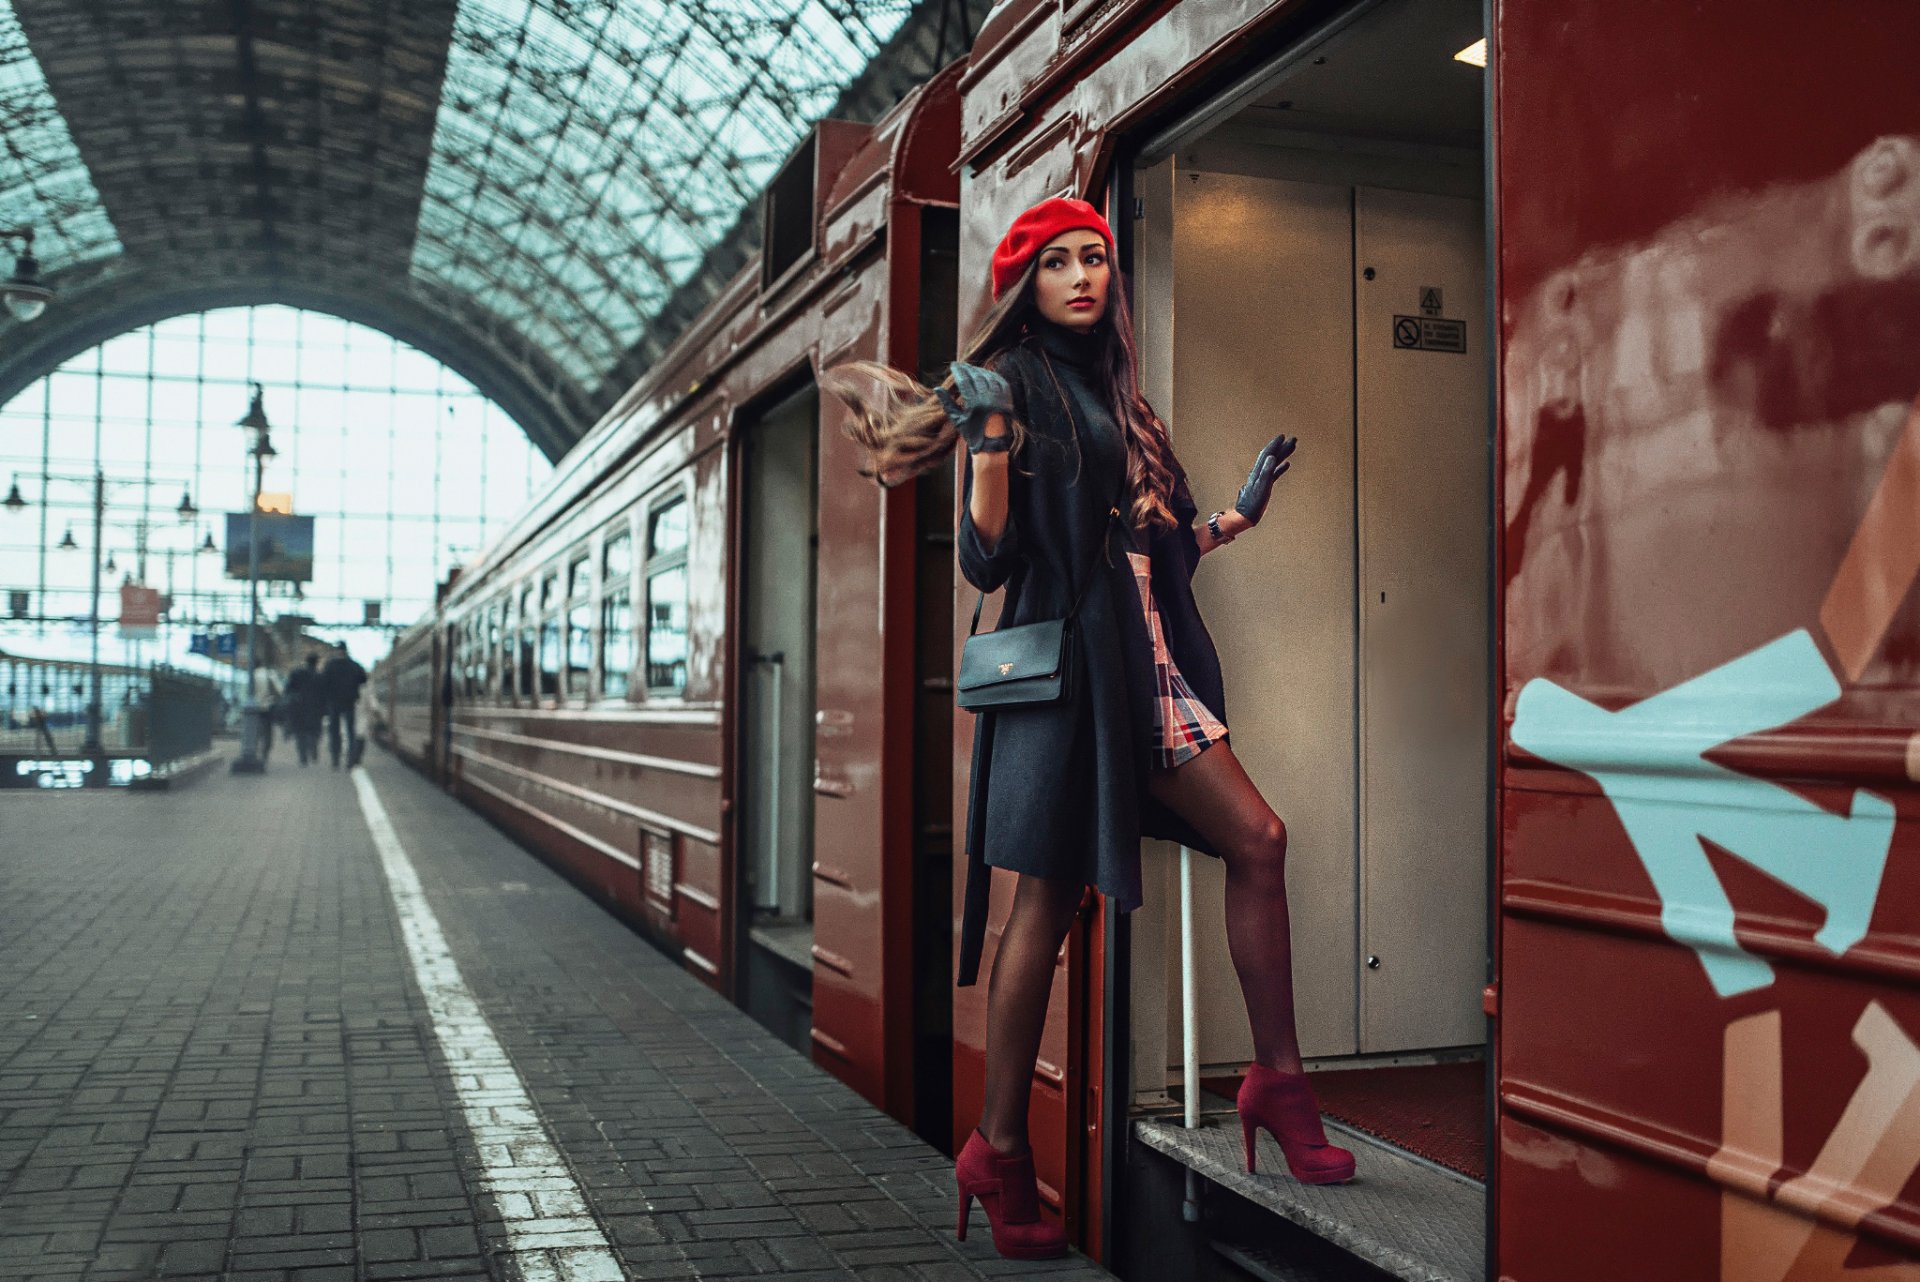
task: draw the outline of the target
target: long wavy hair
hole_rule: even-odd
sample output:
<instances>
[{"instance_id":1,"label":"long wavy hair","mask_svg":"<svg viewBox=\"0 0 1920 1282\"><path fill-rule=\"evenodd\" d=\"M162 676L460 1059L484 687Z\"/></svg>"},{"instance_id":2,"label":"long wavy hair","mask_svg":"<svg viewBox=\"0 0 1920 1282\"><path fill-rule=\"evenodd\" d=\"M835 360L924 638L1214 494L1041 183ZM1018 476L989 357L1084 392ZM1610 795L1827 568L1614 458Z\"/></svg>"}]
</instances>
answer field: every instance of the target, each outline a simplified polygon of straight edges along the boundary
<instances>
[{"instance_id":1,"label":"long wavy hair","mask_svg":"<svg viewBox=\"0 0 1920 1282\"><path fill-rule=\"evenodd\" d=\"M910 376L876 362L856 361L835 366L822 373L820 386L843 401L852 413L842 430L869 453L858 473L886 488L908 481L943 461L960 443L960 435L931 390ZM1099 386L1126 443L1129 516L1136 529L1175 526L1172 501L1177 479L1167 429L1140 392L1137 353L1125 278L1117 267L1112 267L1106 311L1093 332L1103 339L1098 362ZM1033 299L1038 254L1016 282L995 302L961 352L961 361L994 369L1000 357L1022 343L1038 342L1038 327L1046 323ZM1029 435L1025 424L1012 420L1012 457L1019 460ZM940 384L952 391L951 375Z\"/></svg>"}]
</instances>

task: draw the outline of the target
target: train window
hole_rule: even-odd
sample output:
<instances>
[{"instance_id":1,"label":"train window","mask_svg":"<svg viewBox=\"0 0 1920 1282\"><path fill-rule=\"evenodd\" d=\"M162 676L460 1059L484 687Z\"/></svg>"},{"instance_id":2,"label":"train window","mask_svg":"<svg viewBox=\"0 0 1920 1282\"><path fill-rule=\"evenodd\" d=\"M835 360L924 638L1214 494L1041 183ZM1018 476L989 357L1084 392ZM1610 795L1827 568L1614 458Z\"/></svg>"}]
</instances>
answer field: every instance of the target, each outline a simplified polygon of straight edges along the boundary
<instances>
[{"instance_id":1,"label":"train window","mask_svg":"<svg viewBox=\"0 0 1920 1282\"><path fill-rule=\"evenodd\" d=\"M646 576L646 680L649 691L670 694L682 692L686 684L688 639L687 588L688 505L682 495L653 510L648 521Z\"/></svg>"},{"instance_id":2,"label":"train window","mask_svg":"<svg viewBox=\"0 0 1920 1282\"><path fill-rule=\"evenodd\" d=\"M592 661L592 603L593 579L591 555L583 550L568 566L567 643L567 689L570 696L584 701L588 695Z\"/></svg>"},{"instance_id":3,"label":"train window","mask_svg":"<svg viewBox=\"0 0 1920 1282\"><path fill-rule=\"evenodd\" d=\"M540 591L539 676L539 694L544 697L558 697L560 693L560 662L559 571L552 571L543 578Z\"/></svg>"},{"instance_id":4,"label":"train window","mask_svg":"<svg viewBox=\"0 0 1920 1282\"><path fill-rule=\"evenodd\" d=\"M624 528L607 538L603 558L602 596L602 656L601 693L604 698L624 698L628 691L633 655L633 615L631 601L631 535Z\"/></svg>"},{"instance_id":5,"label":"train window","mask_svg":"<svg viewBox=\"0 0 1920 1282\"><path fill-rule=\"evenodd\" d=\"M511 697L516 691L517 643L518 639L516 605L518 596L510 590L502 606L502 695Z\"/></svg>"},{"instance_id":6,"label":"train window","mask_svg":"<svg viewBox=\"0 0 1920 1282\"><path fill-rule=\"evenodd\" d=\"M486 683L486 693L490 699L500 694L500 681L505 669L500 658L501 634L501 603L497 600L487 606L485 617L486 641L486 662L484 672Z\"/></svg>"},{"instance_id":7,"label":"train window","mask_svg":"<svg viewBox=\"0 0 1920 1282\"><path fill-rule=\"evenodd\" d=\"M761 289L768 290L814 249L815 205L815 138L810 133L766 187L761 211L763 255Z\"/></svg>"},{"instance_id":8,"label":"train window","mask_svg":"<svg viewBox=\"0 0 1920 1282\"><path fill-rule=\"evenodd\" d=\"M463 620L456 626L455 639L454 670L458 675L456 689L458 697L463 701L472 698L472 647L470 622Z\"/></svg>"},{"instance_id":9,"label":"train window","mask_svg":"<svg viewBox=\"0 0 1920 1282\"><path fill-rule=\"evenodd\" d=\"M535 668L535 657L537 642L537 601L530 583L520 595L520 600L519 695L524 700L531 701L536 695Z\"/></svg>"}]
</instances>

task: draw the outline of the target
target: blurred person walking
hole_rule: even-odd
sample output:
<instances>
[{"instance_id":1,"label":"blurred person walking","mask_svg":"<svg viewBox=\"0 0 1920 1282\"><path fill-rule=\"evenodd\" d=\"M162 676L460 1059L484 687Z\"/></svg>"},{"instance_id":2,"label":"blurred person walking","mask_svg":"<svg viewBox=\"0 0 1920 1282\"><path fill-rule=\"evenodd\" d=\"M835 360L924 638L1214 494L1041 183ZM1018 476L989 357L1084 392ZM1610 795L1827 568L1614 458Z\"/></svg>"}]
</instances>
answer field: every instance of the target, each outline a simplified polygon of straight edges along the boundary
<instances>
[{"instance_id":1,"label":"blurred person walking","mask_svg":"<svg viewBox=\"0 0 1920 1282\"><path fill-rule=\"evenodd\" d=\"M344 643L336 643L333 653L320 673L320 683L325 702L328 746L332 767L337 770L341 767L343 722L350 766L357 760L356 708L360 690L368 678L366 670L351 658Z\"/></svg>"},{"instance_id":2,"label":"blurred person walking","mask_svg":"<svg viewBox=\"0 0 1920 1282\"><path fill-rule=\"evenodd\" d=\"M263 766L270 755L273 739L273 729L276 722L282 720L284 714L283 687L278 675L271 667L257 667L251 676L251 702L267 710L267 715L261 718L259 756Z\"/></svg>"},{"instance_id":3,"label":"blurred person walking","mask_svg":"<svg viewBox=\"0 0 1920 1282\"><path fill-rule=\"evenodd\" d=\"M294 669L287 678L285 688L288 727L295 739L300 764L304 766L318 759L318 746L322 720L326 707L326 698L316 654L308 653L302 666Z\"/></svg>"}]
</instances>

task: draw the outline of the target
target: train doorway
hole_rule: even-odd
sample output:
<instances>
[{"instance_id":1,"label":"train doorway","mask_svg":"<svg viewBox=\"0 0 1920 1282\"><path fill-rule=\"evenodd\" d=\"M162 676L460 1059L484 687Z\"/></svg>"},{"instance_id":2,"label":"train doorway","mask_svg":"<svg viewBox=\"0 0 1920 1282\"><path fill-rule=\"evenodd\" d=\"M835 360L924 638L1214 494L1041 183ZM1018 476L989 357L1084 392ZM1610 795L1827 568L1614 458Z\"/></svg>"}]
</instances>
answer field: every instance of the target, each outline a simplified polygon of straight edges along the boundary
<instances>
[{"instance_id":1,"label":"train doorway","mask_svg":"<svg viewBox=\"0 0 1920 1282\"><path fill-rule=\"evenodd\" d=\"M736 837L741 989L738 999L747 1011L801 1053L811 1053L813 941L812 901L815 668L814 660L817 515L817 391L810 383L746 422L739 448L741 533L741 617L737 697L740 776Z\"/></svg>"},{"instance_id":2,"label":"train doorway","mask_svg":"<svg viewBox=\"0 0 1920 1282\"><path fill-rule=\"evenodd\" d=\"M1284 429L1301 442L1260 529L1207 557L1193 587L1223 662L1233 748L1290 830L1289 879L1298 1029L1328 1115L1388 1143L1392 1155L1478 1190L1484 1155L1491 620L1489 326L1486 304L1482 72L1457 56L1482 36L1481 0L1380 0L1354 6L1143 149L1132 178L1138 218L1133 262L1147 393L1166 420L1203 512L1230 505L1260 444ZM1166 1108L1193 1086L1206 1107L1227 1110L1253 1045L1223 930L1223 866L1197 855L1185 875L1177 848L1149 842L1147 902L1130 936L1134 1098L1141 1109ZM1196 984L1190 1048L1182 994L1182 942L1192 945ZM1181 939L1181 877L1192 877L1193 938ZM1430 1125L1442 1113L1454 1123L1440 1146ZM1478 1242L1476 1217L1457 1238Z\"/></svg>"}]
</instances>

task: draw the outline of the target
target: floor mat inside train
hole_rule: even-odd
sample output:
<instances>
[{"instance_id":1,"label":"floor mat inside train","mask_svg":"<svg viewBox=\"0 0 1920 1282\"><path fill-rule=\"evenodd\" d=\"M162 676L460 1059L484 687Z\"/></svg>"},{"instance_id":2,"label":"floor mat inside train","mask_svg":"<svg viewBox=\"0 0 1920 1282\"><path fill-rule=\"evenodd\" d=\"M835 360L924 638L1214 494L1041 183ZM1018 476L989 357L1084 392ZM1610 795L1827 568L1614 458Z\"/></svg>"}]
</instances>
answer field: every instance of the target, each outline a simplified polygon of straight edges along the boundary
<instances>
[{"instance_id":1,"label":"floor mat inside train","mask_svg":"<svg viewBox=\"0 0 1920 1282\"><path fill-rule=\"evenodd\" d=\"M1311 1077L1323 1114L1477 1180L1485 1180L1485 1064L1475 1062L1314 1072ZM1202 1078L1203 1088L1231 1100L1238 1091L1239 1075Z\"/></svg>"}]
</instances>

